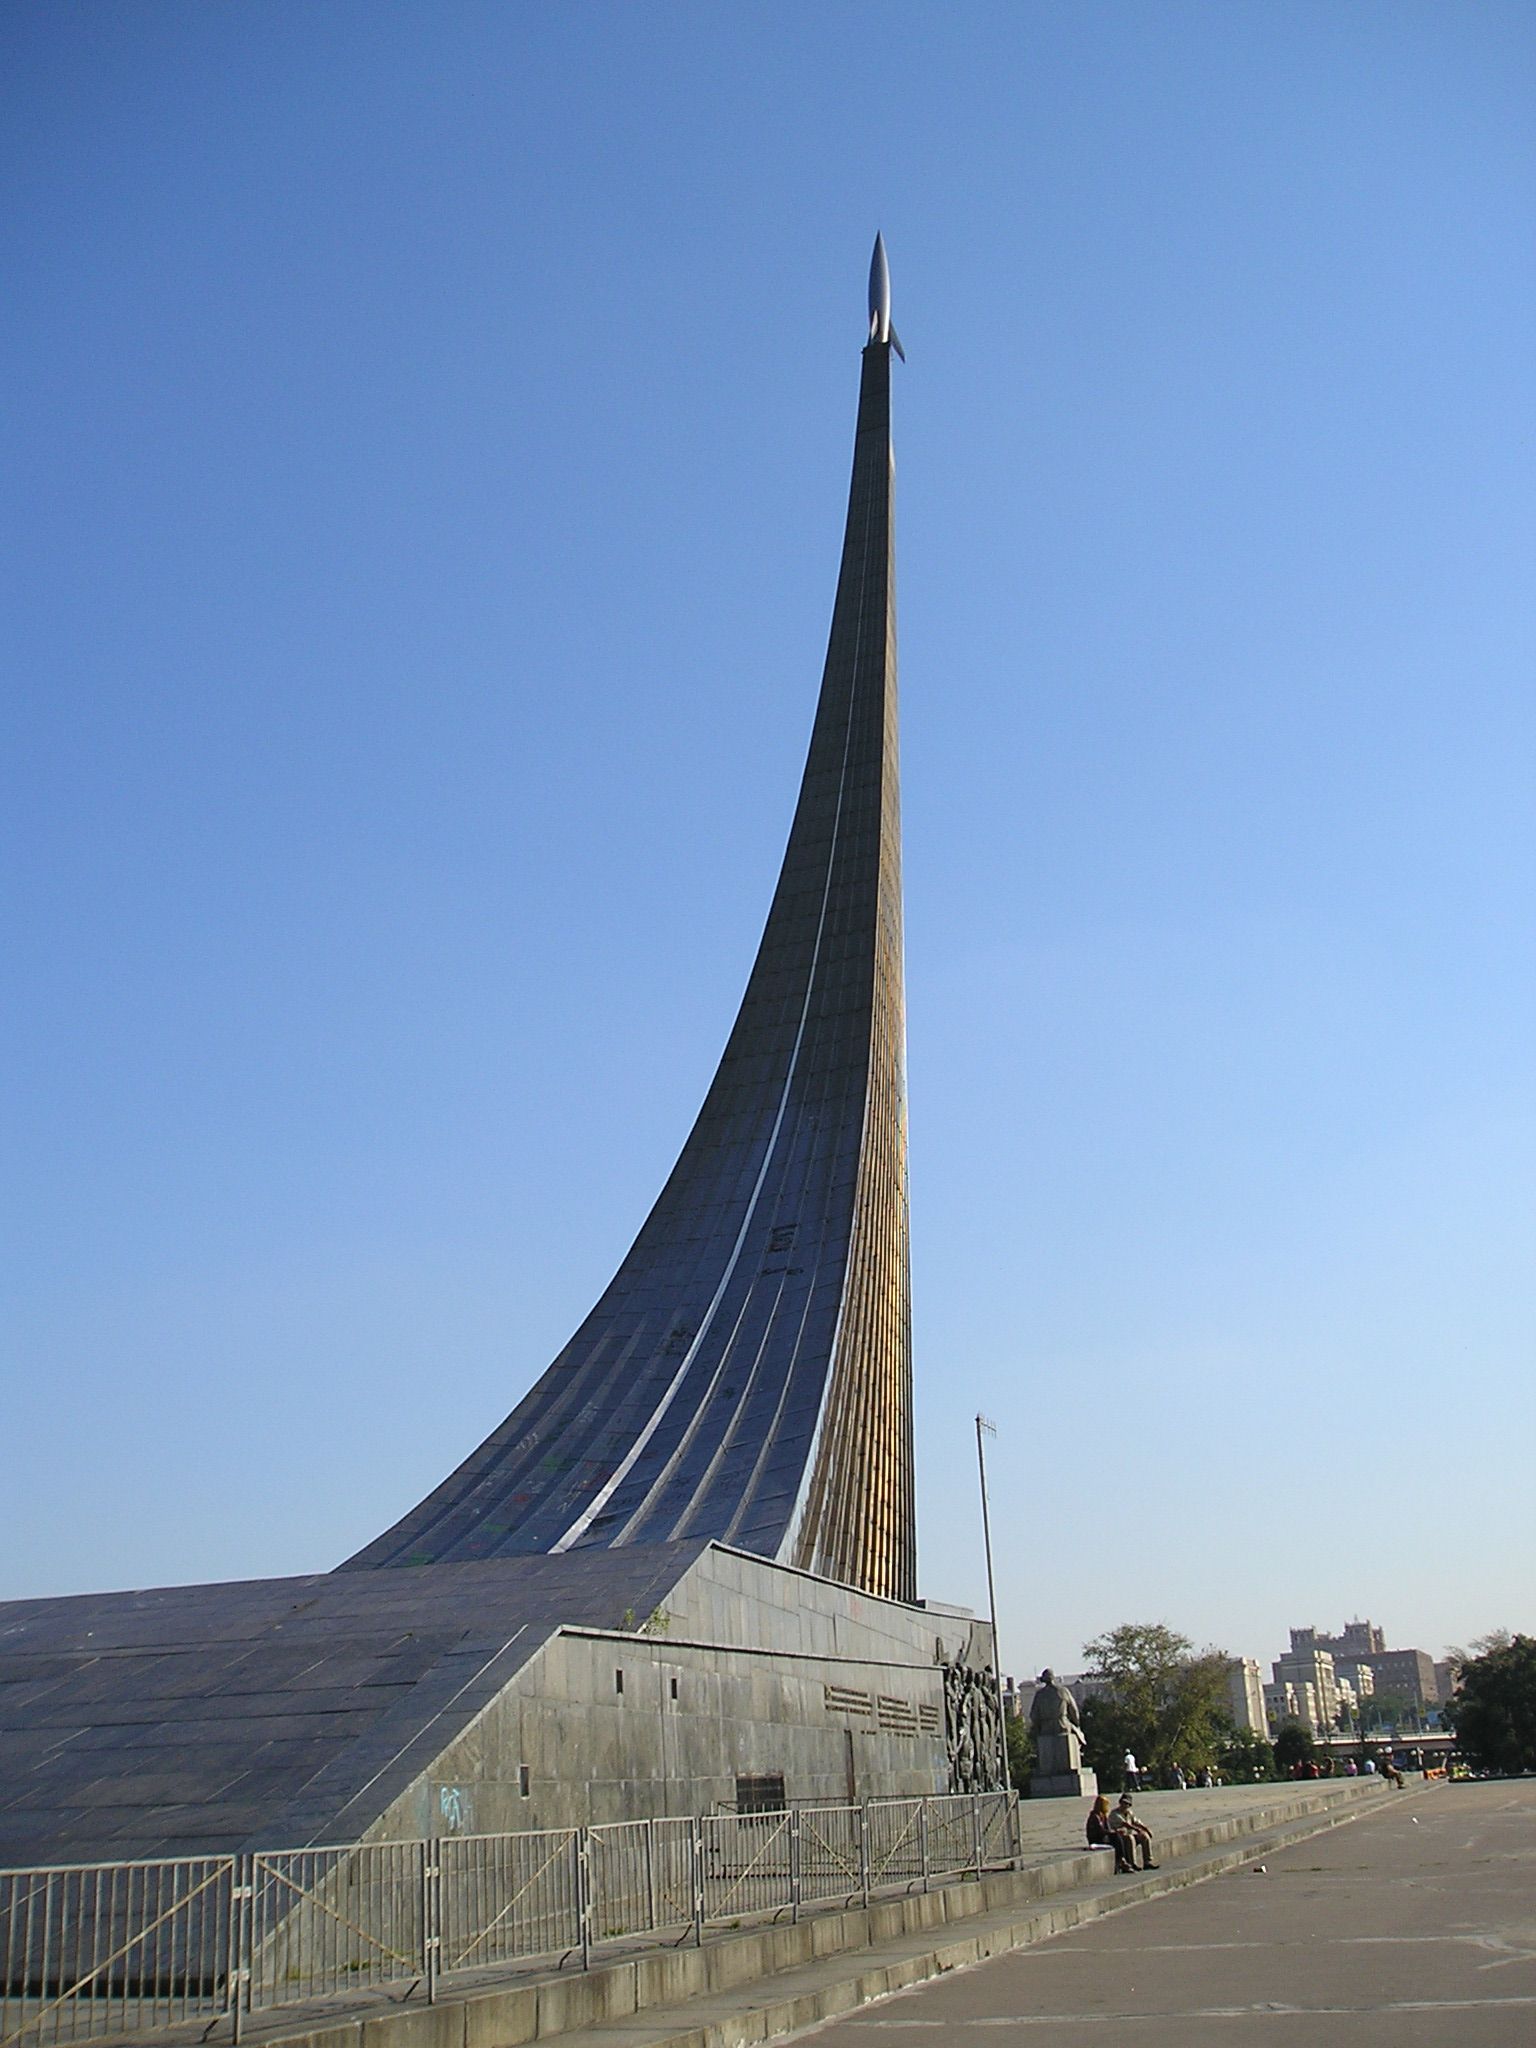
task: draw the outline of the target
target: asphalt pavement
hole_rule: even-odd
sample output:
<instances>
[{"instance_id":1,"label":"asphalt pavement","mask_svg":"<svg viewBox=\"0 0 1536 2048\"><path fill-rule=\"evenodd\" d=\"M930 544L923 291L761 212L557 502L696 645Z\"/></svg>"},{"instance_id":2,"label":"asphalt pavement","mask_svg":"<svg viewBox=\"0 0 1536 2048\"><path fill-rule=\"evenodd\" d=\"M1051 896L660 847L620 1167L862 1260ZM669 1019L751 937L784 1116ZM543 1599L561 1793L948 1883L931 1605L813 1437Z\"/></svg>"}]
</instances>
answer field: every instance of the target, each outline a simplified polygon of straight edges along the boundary
<instances>
[{"instance_id":1,"label":"asphalt pavement","mask_svg":"<svg viewBox=\"0 0 1536 2048\"><path fill-rule=\"evenodd\" d=\"M1155 2048L1275 2048L1326 2043L1328 2048L1531 2048L1536 2041L1536 1780L1429 1785L1394 1797L1343 1826L1224 1876L935 1980L794 2036L823 2048L916 2048L926 2042L997 2048L1013 2038L1031 2048L1077 2048L1096 2040Z\"/></svg>"}]
</instances>

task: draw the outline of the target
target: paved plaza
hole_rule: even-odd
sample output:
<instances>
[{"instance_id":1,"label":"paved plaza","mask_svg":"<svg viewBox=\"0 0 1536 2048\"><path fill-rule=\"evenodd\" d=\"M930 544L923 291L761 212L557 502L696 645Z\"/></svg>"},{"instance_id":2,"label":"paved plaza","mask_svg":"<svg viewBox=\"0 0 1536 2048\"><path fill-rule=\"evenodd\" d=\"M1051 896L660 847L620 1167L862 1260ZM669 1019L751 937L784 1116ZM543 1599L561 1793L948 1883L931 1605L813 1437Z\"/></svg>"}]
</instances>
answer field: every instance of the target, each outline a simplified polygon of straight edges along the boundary
<instances>
[{"instance_id":1,"label":"paved plaza","mask_svg":"<svg viewBox=\"0 0 1536 2048\"><path fill-rule=\"evenodd\" d=\"M794 2037L824 2048L903 2048L934 2040L986 2048L1016 2038L1034 2048L1075 2048L1094 2038L1146 2048L1287 2048L1290 2043L1325 2041L1333 2048L1523 2048L1536 2039L1536 1781L1429 1786L1394 1797L1343 1827L1264 1857L1265 1874L1246 1868L914 1989ZM1139 1802L1149 1808L1190 1795L1164 1795Z\"/></svg>"}]
</instances>

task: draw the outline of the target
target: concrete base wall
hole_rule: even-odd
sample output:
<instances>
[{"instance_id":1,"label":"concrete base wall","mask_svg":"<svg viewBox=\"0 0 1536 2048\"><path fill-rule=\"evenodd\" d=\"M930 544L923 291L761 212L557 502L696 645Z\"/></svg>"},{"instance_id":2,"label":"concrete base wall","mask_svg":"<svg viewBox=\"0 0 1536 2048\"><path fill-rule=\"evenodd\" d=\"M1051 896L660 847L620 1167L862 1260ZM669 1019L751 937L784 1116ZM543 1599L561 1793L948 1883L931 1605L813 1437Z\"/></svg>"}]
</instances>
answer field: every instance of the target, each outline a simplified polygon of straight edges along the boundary
<instances>
[{"instance_id":1,"label":"concrete base wall","mask_svg":"<svg viewBox=\"0 0 1536 2048\"><path fill-rule=\"evenodd\" d=\"M635 1631L563 1630L552 1636L496 1698L392 1804L369 1833L371 1839L547 1828L709 1812L736 1805L738 1777L783 1777L786 1799L836 1802L947 1791L949 1766L944 1726L943 1665L987 1661L987 1633L968 1613L882 1601L768 1561L715 1547L704 1553L653 1615L636 1618Z\"/></svg>"},{"instance_id":2,"label":"concrete base wall","mask_svg":"<svg viewBox=\"0 0 1536 2048\"><path fill-rule=\"evenodd\" d=\"M1078 1769L1064 1772L1031 1774L1029 1796L1033 1799L1068 1798L1078 1800L1097 1797L1098 1789L1096 1774L1091 1770Z\"/></svg>"}]
</instances>

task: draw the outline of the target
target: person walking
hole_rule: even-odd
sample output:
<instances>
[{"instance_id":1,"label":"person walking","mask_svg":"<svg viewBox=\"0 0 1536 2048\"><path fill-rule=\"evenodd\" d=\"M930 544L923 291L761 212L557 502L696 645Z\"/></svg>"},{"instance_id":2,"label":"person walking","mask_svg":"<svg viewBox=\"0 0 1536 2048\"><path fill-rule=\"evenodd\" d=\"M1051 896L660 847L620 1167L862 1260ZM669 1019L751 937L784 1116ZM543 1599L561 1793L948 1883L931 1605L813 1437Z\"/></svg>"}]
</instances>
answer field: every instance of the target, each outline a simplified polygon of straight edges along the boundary
<instances>
[{"instance_id":1,"label":"person walking","mask_svg":"<svg viewBox=\"0 0 1536 2048\"><path fill-rule=\"evenodd\" d=\"M1123 1770L1126 1790L1137 1793L1140 1789L1140 1773L1136 1757L1128 1748L1123 1757Z\"/></svg>"}]
</instances>

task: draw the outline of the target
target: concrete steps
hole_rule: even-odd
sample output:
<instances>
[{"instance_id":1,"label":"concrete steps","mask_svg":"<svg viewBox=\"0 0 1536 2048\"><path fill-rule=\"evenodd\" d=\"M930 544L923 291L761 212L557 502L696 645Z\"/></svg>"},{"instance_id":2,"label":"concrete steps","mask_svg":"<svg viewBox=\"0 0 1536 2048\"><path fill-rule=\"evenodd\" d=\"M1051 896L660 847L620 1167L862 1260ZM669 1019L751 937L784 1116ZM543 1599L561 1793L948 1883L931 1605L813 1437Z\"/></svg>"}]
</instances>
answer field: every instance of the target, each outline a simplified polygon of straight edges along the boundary
<instances>
[{"instance_id":1,"label":"concrete steps","mask_svg":"<svg viewBox=\"0 0 1536 2048\"><path fill-rule=\"evenodd\" d=\"M1131 1876L1106 1875L1107 1853L1082 1850L1030 1851L1026 1829L1026 1867L849 1908L808 1913L797 1922L766 1923L711 1932L701 1945L622 1953L582 1973L569 1970L446 1993L436 2005L396 2005L359 2011L277 2015L248 2029L245 2039L266 2048L507 2048L559 2038L566 2048L743 2048L825 2020L944 1972L1032 1943L1183 1886L1198 1883L1399 1798L1378 1780L1273 1788L1274 1797L1221 1815L1209 1801L1198 1824L1178 1829L1168 1806L1154 1814L1160 1869Z\"/></svg>"}]
</instances>

